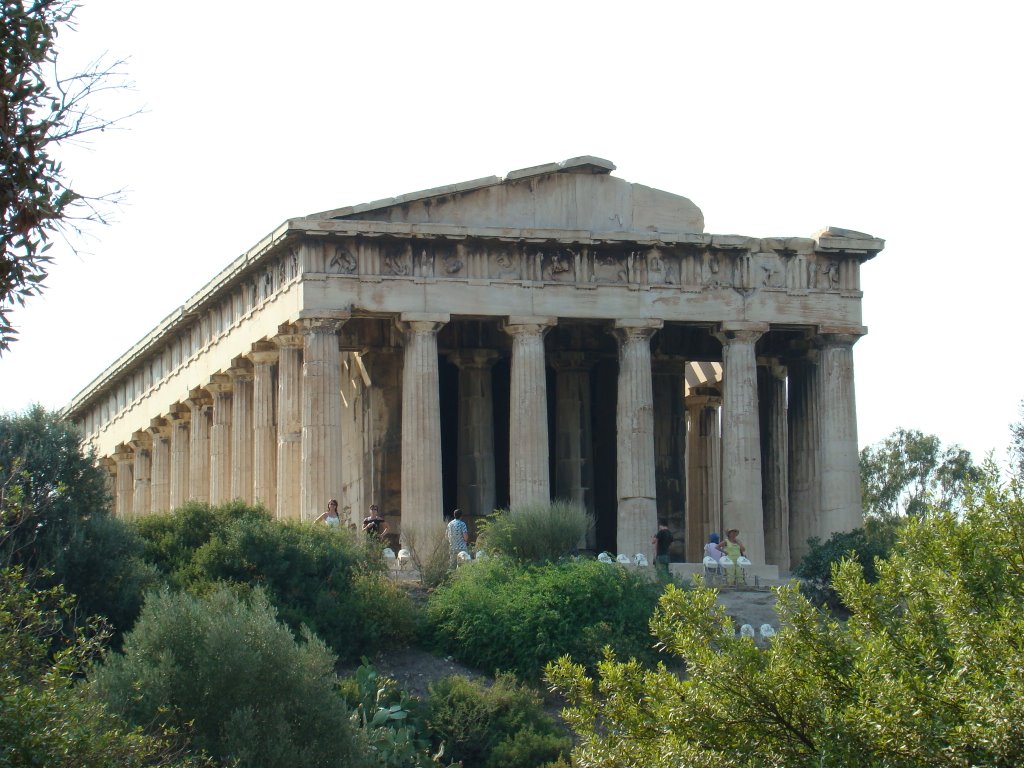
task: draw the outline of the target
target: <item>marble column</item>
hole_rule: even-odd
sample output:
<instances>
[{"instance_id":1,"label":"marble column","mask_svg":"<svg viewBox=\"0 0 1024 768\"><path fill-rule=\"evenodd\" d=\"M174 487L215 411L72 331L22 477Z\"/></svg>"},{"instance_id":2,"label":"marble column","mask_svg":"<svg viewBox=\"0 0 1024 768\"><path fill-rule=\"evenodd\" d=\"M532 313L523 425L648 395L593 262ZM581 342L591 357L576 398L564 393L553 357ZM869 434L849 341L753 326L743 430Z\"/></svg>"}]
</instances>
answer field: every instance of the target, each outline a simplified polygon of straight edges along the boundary
<instances>
[{"instance_id":1,"label":"marble column","mask_svg":"<svg viewBox=\"0 0 1024 768\"><path fill-rule=\"evenodd\" d=\"M723 528L739 528L739 538L745 544L747 557L757 564L764 563L765 552L761 462L755 343L768 328L767 324L749 323L726 323L717 336L722 343L723 367L722 449L722 504Z\"/></svg>"},{"instance_id":2,"label":"marble column","mask_svg":"<svg viewBox=\"0 0 1024 768\"><path fill-rule=\"evenodd\" d=\"M206 388L212 396L212 412L210 434L210 502L215 505L221 505L232 500L231 489L232 457L231 453L232 431L232 385L230 377L225 374L215 374Z\"/></svg>"},{"instance_id":3,"label":"marble column","mask_svg":"<svg viewBox=\"0 0 1024 768\"><path fill-rule=\"evenodd\" d=\"M245 359L239 360L228 371L232 383L231 446L231 466L230 497L252 505L254 499L254 444L253 411L254 396L253 387L253 370Z\"/></svg>"},{"instance_id":4,"label":"marble column","mask_svg":"<svg viewBox=\"0 0 1024 768\"><path fill-rule=\"evenodd\" d=\"M191 414L189 450L189 499L209 503L210 499L210 414L212 407L212 400L203 389L194 389L187 401Z\"/></svg>"},{"instance_id":5,"label":"marble column","mask_svg":"<svg viewBox=\"0 0 1024 768\"><path fill-rule=\"evenodd\" d=\"M682 358L659 357L653 360L653 384L655 467L657 506L657 518L666 520L674 538L670 553L674 560L686 560L686 526L685 519L686 497L686 469L685 460L687 429L686 424L686 413L683 401L685 383L686 363Z\"/></svg>"},{"instance_id":6,"label":"marble column","mask_svg":"<svg viewBox=\"0 0 1024 768\"><path fill-rule=\"evenodd\" d=\"M649 540L657 529L653 394L650 341L655 332L663 326L662 320L617 320L613 331L619 343L619 365L616 418L617 458L617 551L631 556L644 552L652 563L655 555Z\"/></svg>"},{"instance_id":7,"label":"marble column","mask_svg":"<svg viewBox=\"0 0 1024 768\"><path fill-rule=\"evenodd\" d=\"M718 391L712 388L696 388L685 400L688 416L686 540L688 562L701 562L703 558L703 547L712 532L721 534L721 483L720 466L721 448L719 418L719 411L722 401Z\"/></svg>"},{"instance_id":8,"label":"marble column","mask_svg":"<svg viewBox=\"0 0 1024 768\"><path fill-rule=\"evenodd\" d=\"M132 450L127 446L122 444L117 447L113 457L116 469L115 490L115 512L117 516L123 519L131 518L133 514L133 498L134 494L133 469L134 456Z\"/></svg>"},{"instance_id":9,"label":"marble column","mask_svg":"<svg viewBox=\"0 0 1024 768\"><path fill-rule=\"evenodd\" d=\"M169 413L167 417L170 424L170 467L169 510L176 510L184 504L189 498L190 479L190 429L191 413L186 406L182 405Z\"/></svg>"},{"instance_id":10,"label":"marble column","mask_svg":"<svg viewBox=\"0 0 1024 768\"><path fill-rule=\"evenodd\" d=\"M779 566L780 573L790 570L788 452L789 447L786 395L786 368L771 360L767 365L758 367L762 457L762 468L765 550L765 562Z\"/></svg>"},{"instance_id":11,"label":"marble column","mask_svg":"<svg viewBox=\"0 0 1024 768\"><path fill-rule=\"evenodd\" d=\"M833 532L849 531L861 526L863 516L860 479L852 347L866 330L860 327L821 327L819 331L820 348L818 370L820 382L820 416L821 496L818 535L824 542Z\"/></svg>"},{"instance_id":12,"label":"marble column","mask_svg":"<svg viewBox=\"0 0 1024 768\"><path fill-rule=\"evenodd\" d=\"M279 347L278 377L277 446L276 487L277 492L276 515L278 519L299 519L301 514L301 486L302 372L301 361L303 337L295 333L283 333L273 338Z\"/></svg>"},{"instance_id":13,"label":"marble column","mask_svg":"<svg viewBox=\"0 0 1024 768\"><path fill-rule=\"evenodd\" d=\"M138 431L133 434L131 445L134 455L133 478L133 499L132 506L135 515L144 515L149 513L151 508L152 488L152 453L152 437L147 431Z\"/></svg>"},{"instance_id":14,"label":"marble column","mask_svg":"<svg viewBox=\"0 0 1024 768\"><path fill-rule=\"evenodd\" d=\"M298 324L304 338L302 378L302 418L301 437L302 497L301 518L311 522L325 509L329 500L342 498L342 453L341 356L337 333L345 319L333 317L312 317L300 320Z\"/></svg>"},{"instance_id":15,"label":"marble column","mask_svg":"<svg viewBox=\"0 0 1024 768\"><path fill-rule=\"evenodd\" d=\"M493 404L491 369L498 356L496 351L478 349L468 349L450 354L448 359L459 368L458 389L458 439L457 444L458 460L457 481L458 491L457 504L464 514L478 516L491 514L495 507L495 462Z\"/></svg>"},{"instance_id":16,"label":"marble column","mask_svg":"<svg viewBox=\"0 0 1024 768\"><path fill-rule=\"evenodd\" d=\"M164 513L170 511L170 436L171 428L167 420L162 418L151 419L149 430L152 444L151 463L151 513Z\"/></svg>"},{"instance_id":17,"label":"marble column","mask_svg":"<svg viewBox=\"0 0 1024 768\"><path fill-rule=\"evenodd\" d=\"M588 513L593 521L595 515L593 493L594 482L592 421L591 417L592 397L590 375L592 363L584 352L565 351L552 354L551 363L556 372L555 445L555 498L573 502ZM596 550L596 527L592 525L580 547Z\"/></svg>"},{"instance_id":18,"label":"marble column","mask_svg":"<svg viewBox=\"0 0 1024 768\"><path fill-rule=\"evenodd\" d=\"M510 448L509 452L510 506L513 511L519 506L536 502L547 504L551 499L550 488L547 394L544 337L548 330L557 323L557 318L525 317L510 317L502 329L513 337L512 350L510 392Z\"/></svg>"},{"instance_id":19,"label":"marble column","mask_svg":"<svg viewBox=\"0 0 1024 768\"><path fill-rule=\"evenodd\" d=\"M819 531L820 477L819 379L817 369L817 352L811 349L805 357L790 361L787 367L788 372L789 482L790 514L789 531L791 566L796 566L808 551L807 541L810 537L817 536Z\"/></svg>"},{"instance_id":20,"label":"marble column","mask_svg":"<svg viewBox=\"0 0 1024 768\"><path fill-rule=\"evenodd\" d=\"M367 512L370 504L377 503L392 532L400 531L401 523L391 519L400 515L402 504L402 434L403 351L392 348L381 348L361 353L360 360L371 382L363 393L363 406L358 427L354 424L352 432L358 432L361 441L352 448L361 452L360 462L354 456L351 465L360 465L363 478L357 493L346 497L346 502L352 506L351 514L354 522L359 522ZM356 479L346 475L346 484Z\"/></svg>"},{"instance_id":21,"label":"marble column","mask_svg":"<svg viewBox=\"0 0 1024 768\"><path fill-rule=\"evenodd\" d=\"M253 364L253 391L252 412L253 434L253 480L252 499L255 503L264 505L272 515L276 513L277 497L277 423L275 415L275 366L278 360L278 347L270 342L257 342L248 356Z\"/></svg>"},{"instance_id":22,"label":"marble column","mask_svg":"<svg viewBox=\"0 0 1024 768\"><path fill-rule=\"evenodd\" d=\"M437 333L450 319L449 315L435 314L404 313L399 324L404 340L404 356L402 386L402 448L401 452L402 544L420 552L421 557L427 557L444 535L438 359Z\"/></svg>"}]
</instances>

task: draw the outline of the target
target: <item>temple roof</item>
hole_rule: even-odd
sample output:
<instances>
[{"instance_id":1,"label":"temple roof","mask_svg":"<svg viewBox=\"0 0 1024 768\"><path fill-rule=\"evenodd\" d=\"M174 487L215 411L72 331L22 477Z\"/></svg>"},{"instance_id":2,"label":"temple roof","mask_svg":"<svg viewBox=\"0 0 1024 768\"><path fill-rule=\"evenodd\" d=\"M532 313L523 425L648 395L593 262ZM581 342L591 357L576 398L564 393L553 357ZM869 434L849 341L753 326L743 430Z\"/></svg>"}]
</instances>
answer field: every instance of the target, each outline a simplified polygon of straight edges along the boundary
<instances>
[{"instance_id":1,"label":"temple roof","mask_svg":"<svg viewBox=\"0 0 1024 768\"><path fill-rule=\"evenodd\" d=\"M415 224L445 224L454 226L566 230L587 230L591 232L682 233L703 233L705 220L699 208L686 197L626 181L610 175L616 166L610 161L591 156L581 156L558 163L550 163L509 172L504 177L492 176L406 194L397 197L311 214L306 218L372 221Z\"/></svg>"}]
</instances>

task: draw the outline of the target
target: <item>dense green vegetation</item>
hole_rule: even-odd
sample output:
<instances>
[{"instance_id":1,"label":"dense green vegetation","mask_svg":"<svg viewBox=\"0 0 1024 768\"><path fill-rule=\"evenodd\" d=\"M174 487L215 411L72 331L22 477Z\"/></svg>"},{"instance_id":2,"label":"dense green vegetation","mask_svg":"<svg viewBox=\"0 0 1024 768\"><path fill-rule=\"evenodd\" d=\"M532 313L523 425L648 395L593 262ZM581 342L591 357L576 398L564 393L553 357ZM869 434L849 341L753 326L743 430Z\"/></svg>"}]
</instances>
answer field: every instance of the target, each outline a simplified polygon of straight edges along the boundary
<instances>
[{"instance_id":1,"label":"dense green vegetation","mask_svg":"<svg viewBox=\"0 0 1024 768\"><path fill-rule=\"evenodd\" d=\"M500 510L483 522L478 544L489 555L499 554L522 563L552 562L575 553L592 525L591 517L580 506L564 501L555 501L548 504L533 503L522 505L510 511Z\"/></svg>"},{"instance_id":2,"label":"dense green vegetation","mask_svg":"<svg viewBox=\"0 0 1024 768\"><path fill-rule=\"evenodd\" d=\"M1024 602L1024 500L1017 490L991 485L968 494L962 511L930 506L904 523L887 561L877 563L877 582L869 584L855 559L842 562L832 582L850 616L845 623L819 611L792 587L779 593L781 630L768 649L758 649L750 639L732 636L732 625L708 588L686 592L669 587L650 626L659 641L687 664L686 678L634 662L602 661L597 680L590 679L584 668L565 659L549 668L550 680L568 695L571 705L564 714L581 739L572 757L575 766L705 766L711 764L800 767L846 765L910 768L925 766L1009 766L1024 763L1024 615L1019 608Z\"/></svg>"},{"instance_id":3,"label":"dense green vegetation","mask_svg":"<svg viewBox=\"0 0 1024 768\"><path fill-rule=\"evenodd\" d=\"M450 581L431 594L427 607L427 619L444 651L485 672L510 671L527 680L538 680L546 663L566 654L589 667L600 659L605 644L615 648L617 652L651 661L655 655L646 628L661 589L645 574L589 559L525 566L506 559L489 559L462 566Z\"/></svg>"}]
</instances>

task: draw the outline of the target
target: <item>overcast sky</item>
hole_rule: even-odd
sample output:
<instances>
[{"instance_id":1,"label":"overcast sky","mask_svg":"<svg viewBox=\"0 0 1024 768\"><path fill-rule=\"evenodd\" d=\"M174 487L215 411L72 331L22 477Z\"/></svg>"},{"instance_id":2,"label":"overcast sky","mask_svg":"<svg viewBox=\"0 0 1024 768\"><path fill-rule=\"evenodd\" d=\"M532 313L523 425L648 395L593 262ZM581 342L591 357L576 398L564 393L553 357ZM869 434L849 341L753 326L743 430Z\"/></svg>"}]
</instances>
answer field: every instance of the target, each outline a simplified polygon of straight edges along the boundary
<instances>
[{"instance_id":1,"label":"overcast sky","mask_svg":"<svg viewBox=\"0 0 1024 768\"><path fill-rule=\"evenodd\" d=\"M61 154L76 188L96 194L124 187L127 197L111 226L94 228L78 254L57 245L47 293L13 316L22 336L0 360L0 410L20 410L32 402L61 407L232 260L287 218L586 154L613 160L620 178L685 195L703 209L707 232L763 236L806 236L829 224L884 237L888 247L862 269L864 322L870 333L854 347L860 443L873 443L900 426L924 430L981 455L993 448L1001 458L1024 391L1021 320L1024 250L1018 233L1024 201L1021 12L1015 3L636 2L378 3L85 0L75 30L59 37L67 71L105 52L126 60L137 90L99 106L108 114L145 107L123 130L104 133L90 146Z\"/></svg>"}]
</instances>

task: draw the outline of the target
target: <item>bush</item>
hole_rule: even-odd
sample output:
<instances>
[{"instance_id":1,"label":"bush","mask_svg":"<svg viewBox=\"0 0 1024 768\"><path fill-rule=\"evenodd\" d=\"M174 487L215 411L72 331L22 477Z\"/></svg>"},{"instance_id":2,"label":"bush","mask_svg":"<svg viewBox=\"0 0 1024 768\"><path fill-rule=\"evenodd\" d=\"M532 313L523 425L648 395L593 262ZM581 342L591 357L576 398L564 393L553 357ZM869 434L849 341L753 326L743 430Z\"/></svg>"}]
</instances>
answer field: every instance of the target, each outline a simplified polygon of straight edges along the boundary
<instances>
[{"instance_id":1,"label":"bush","mask_svg":"<svg viewBox=\"0 0 1024 768\"><path fill-rule=\"evenodd\" d=\"M437 745L444 744L446 760L461 761L463 765L490 768L530 768L566 755L571 747L571 739L559 733L556 723L543 712L541 698L532 690L517 683L511 674L499 674L493 686L488 688L479 682L458 676L444 678L432 684L429 689L427 724Z\"/></svg>"},{"instance_id":2,"label":"bush","mask_svg":"<svg viewBox=\"0 0 1024 768\"><path fill-rule=\"evenodd\" d=\"M275 610L258 590L246 603L222 587L203 598L165 592L149 596L136 627L125 637L123 653L113 653L90 675L95 694L132 723L149 728L153 724L180 727L194 723L195 744L219 760L257 768L362 765L362 749L342 698L335 692L334 658L321 641L307 633L303 642L297 642L286 627L276 621Z\"/></svg>"},{"instance_id":3,"label":"bush","mask_svg":"<svg viewBox=\"0 0 1024 768\"><path fill-rule=\"evenodd\" d=\"M490 554L500 554L524 563L554 561L575 553L592 525L592 520L585 510L574 504L562 500L549 503L533 503L520 506L508 511L500 510L483 522L478 544Z\"/></svg>"},{"instance_id":4,"label":"bush","mask_svg":"<svg viewBox=\"0 0 1024 768\"><path fill-rule=\"evenodd\" d=\"M275 607L280 618L297 633L306 625L346 659L356 658L368 648L408 643L416 634L416 613L406 594L387 577L379 551L367 538L321 526L272 520L265 511L236 503L217 507L190 503L174 514L153 516L138 520L139 531L147 542L147 550L159 567L165 569L172 584L198 596L209 592L221 583L260 587Z\"/></svg>"},{"instance_id":5,"label":"bush","mask_svg":"<svg viewBox=\"0 0 1024 768\"><path fill-rule=\"evenodd\" d=\"M427 604L428 623L445 651L488 673L501 669L514 671L521 679L537 680L546 663L566 654L591 669L602 656L602 648L607 644L621 654L653 660L654 654L647 627L661 589L642 574L592 559L525 567L501 558L476 562L458 569L451 581L433 592Z\"/></svg>"},{"instance_id":6,"label":"bush","mask_svg":"<svg viewBox=\"0 0 1024 768\"><path fill-rule=\"evenodd\" d=\"M200 765L183 757L171 733L164 731L149 737L109 712L85 687L75 685L75 679L83 674L88 663L99 654L105 636L100 625L94 624L87 630L78 627L69 638L64 631L74 625L69 616L74 602L58 587L45 591L34 591L20 569L0 570L0 713L0 766L93 766L114 768L157 765Z\"/></svg>"}]
</instances>

